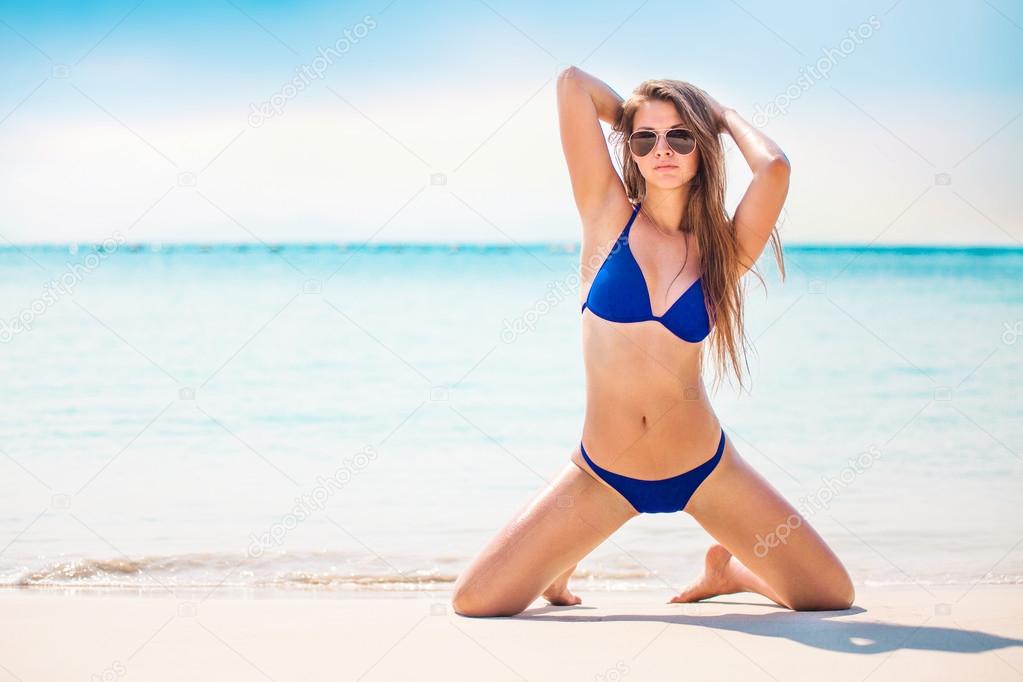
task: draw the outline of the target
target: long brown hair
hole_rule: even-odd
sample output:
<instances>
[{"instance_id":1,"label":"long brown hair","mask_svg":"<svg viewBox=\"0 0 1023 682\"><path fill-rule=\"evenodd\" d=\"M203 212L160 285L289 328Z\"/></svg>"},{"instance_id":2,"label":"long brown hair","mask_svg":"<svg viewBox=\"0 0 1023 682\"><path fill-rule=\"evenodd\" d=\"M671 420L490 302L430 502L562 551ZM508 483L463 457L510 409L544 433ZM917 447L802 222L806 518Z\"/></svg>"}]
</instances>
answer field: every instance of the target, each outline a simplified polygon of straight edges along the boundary
<instances>
[{"instance_id":1,"label":"long brown hair","mask_svg":"<svg viewBox=\"0 0 1023 682\"><path fill-rule=\"evenodd\" d=\"M679 228L695 233L701 260L701 285L713 325L707 348L712 355L715 372L714 391L730 367L736 377L740 391L744 387L740 351L747 371L746 353L748 342L744 328L744 268L741 262L734 220L728 216L724 208L726 179L724 150L712 109L703 90L685 81L665 79L643 81L621 105L609 138L616 146L628 198L634 203L644 201L646 194L646 182L629 150L627 141L633 130L635 115L641 104L650 100L660 100L673 105L684 123L694 134L700 154L700 163L696 174L690 182L689 198ZM782 280L785 274L780 235L774 226L770 238ZM751 269L765 286L764 281L753 262Z\"/></svg>"}]
</instances>

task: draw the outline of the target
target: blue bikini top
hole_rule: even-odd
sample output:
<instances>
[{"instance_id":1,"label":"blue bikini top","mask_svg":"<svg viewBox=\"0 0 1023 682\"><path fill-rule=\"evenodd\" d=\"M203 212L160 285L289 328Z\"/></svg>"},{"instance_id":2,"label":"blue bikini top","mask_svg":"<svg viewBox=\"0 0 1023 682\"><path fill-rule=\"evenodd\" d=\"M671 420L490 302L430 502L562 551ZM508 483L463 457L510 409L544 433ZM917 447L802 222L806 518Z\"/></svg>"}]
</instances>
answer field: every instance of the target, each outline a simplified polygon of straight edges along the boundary
<instances>
[{"instance_id":1,"label":"blue bikini top","mask_svg":"<svg viewBox=\"0 0 1023 682\"><path fill-rule=\"evenodd\" d=\"M699 277L662 316L653 316L646 280L630 249L628 239L631 227L638 213L641 204L637 203L631 217L595 276L585 301L582 306L581 313L588 307L596 316L613 322L630 323L649 321L658 321L677 336L688 342L695 343L702 341L709 335L711 325Z\"/></svg>"}]
</instances>

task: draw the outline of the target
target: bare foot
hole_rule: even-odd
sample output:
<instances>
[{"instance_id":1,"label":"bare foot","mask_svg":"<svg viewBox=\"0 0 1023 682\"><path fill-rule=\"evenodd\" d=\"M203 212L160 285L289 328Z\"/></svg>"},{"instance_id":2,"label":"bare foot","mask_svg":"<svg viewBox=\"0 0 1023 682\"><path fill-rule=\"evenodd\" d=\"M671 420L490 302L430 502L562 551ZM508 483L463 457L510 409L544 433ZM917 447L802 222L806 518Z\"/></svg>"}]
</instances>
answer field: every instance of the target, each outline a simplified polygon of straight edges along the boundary
<instances>
[{"instance_id":1,"label":"bare foot","mask_svg":"<svg viewBox=\"0 0 1023 682\"><path fill-rule=\"evenodd\" d=\"M564 577L557 580L553 583L544 591L542 595L551 605L560 606L578 605L582 603L581 598L570 592L568 588L568 578Z\"/></svg>"},{"instance_id":2,"label":"bare foot","mask_svg":"<svg viewBox=\"0 0 1023 682\"><path fill-rule=\"evenodd\" d=\"M714 544L708 550L705 557L705 564L704 573L696 580L671 599L668 603L688 603L698 601L722 594L731 594L742 590L737 584L729 569L729 564L732 554L723 546L719 544Z\"/></svg>"}]
</instances>

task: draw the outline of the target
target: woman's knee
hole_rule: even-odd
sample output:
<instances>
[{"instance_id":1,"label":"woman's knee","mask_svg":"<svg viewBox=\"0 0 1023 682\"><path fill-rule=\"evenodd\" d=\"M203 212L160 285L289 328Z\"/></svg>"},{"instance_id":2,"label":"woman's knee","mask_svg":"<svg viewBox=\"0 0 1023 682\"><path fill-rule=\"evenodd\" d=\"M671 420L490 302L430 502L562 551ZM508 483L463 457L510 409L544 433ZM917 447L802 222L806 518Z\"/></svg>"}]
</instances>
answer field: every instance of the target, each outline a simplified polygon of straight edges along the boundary
<instances>
[{"instance_id":1,"label":"woman's knee","mask_svg":"<svg viewBox=\"0 0 1023 682\"><path fill-rule=\"evenodd\" d=\"M457 583L452 595L451 602L453 610L459 615L471 617L487 617L512 616L522 612L529 604L509 603L507 599L502 600L495 595L487 594L485 590L473 589L472 587Z\"/></svg>"},{"instance_id":2,"label":"woman's knee","mask_svg":"<svg viewBox=\"0 0 1023 682\"><path fill-rule=\"evenodd\" d=\"M460 615L476 615L480 605L480 600L478 596L478 591L474 587L473 581L469 573L463 572L456 580L451 599L451 604L454 611Z\"/></svg>"},{"instance_id":3,"label":"woman's knee","mask_svg":"<svg viewBox=\"0 0 1023 682\"><path fill-rule=\"evenodd\" d=\"M855 589L847 573L842 569L837 577L825 584L816 586L812 589L802 590L797 594L787 600L790 608L797 611L844 610L851 608L855 598Z\"/></svg>"}]
</instances>

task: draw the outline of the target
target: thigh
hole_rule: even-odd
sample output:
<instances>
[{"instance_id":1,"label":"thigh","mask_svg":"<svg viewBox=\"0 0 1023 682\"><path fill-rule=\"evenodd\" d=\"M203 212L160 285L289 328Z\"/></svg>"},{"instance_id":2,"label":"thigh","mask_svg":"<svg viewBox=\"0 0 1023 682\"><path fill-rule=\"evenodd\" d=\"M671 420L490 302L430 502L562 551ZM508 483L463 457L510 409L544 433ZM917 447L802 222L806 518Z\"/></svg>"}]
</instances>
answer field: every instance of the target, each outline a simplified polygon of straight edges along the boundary
<instances>
[{"instance_id":1,"label":"thigh","mask_svg":"<svg viewBox=\"0 0 1023 682\"><path fill-rule=\"evenodd\" d=\"M456 610L464 615L512 615L525 609L558 577L588 554L628 520L638 514L625 500L570 461L553 481L524 505L475 558L456 580L453 602Z\"/></svg>"},{"instance_id":2,"label":"thigh","mask_svg":"<svg viewBox=\"0 0 1023 682\"><path fill-rule=\"evenodd\" d=\"M754 573L765 581L793 609L824 601L841 602L845 595L852 594L852 586L847 572L837 557L803 515L738 454L726 432L726 447L719 465L696 491L685 510L697 520L702 527Z\"/></svg>"}]
</instances>

